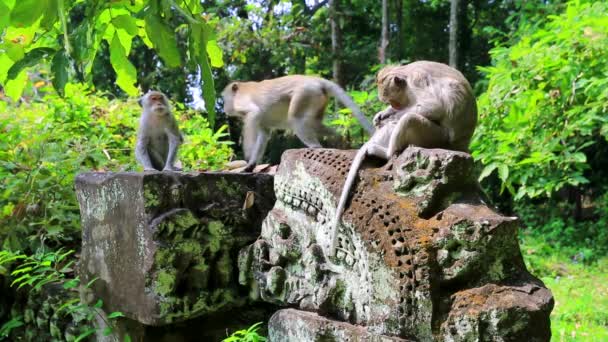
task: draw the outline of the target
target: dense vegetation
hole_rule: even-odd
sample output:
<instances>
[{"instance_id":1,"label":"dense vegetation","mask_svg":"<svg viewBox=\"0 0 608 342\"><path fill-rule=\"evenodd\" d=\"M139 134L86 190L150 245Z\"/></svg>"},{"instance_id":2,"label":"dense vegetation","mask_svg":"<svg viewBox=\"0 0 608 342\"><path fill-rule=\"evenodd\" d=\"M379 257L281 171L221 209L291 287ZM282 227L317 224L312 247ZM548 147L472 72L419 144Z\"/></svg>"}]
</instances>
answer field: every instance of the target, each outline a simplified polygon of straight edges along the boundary
<instances>
[{"instance_id":1,"label":"dense vegetation","mask_svg":"<svg viewBox=\"0 0 608 342\"><path fill-rule=\"evenodd\" d=\"M382 17L378 0L334 1L336 12L324 1L124 0L115 1L27 0L0 0L0 193L0 292L21 286L22 296L34 298L44 284L58 283L71 290L79 284L72 267L80 240L80 221L72 183L78 172L140 170L133 158L135 131L140 110L133 95L153 87L170 94L186 141L179 154L185 170L218 170L235 155L239 156L238 126L214 111L222 106L215 96L230 79L257 80L292 73L305 73L337 78L371 117L381 106L375 94L374 74L381 65L378 56ZM464 24L459 32L460 68L477 90L480 119L471 150L479 165L481 183L502 211L519 215L525 227L521 230L522 252L530 269L546 283L557 299L551 322L555 341L595 341L608 340L608 188L604 182L608 161L608 4L601 1L493 1L469 0L460 16ZM425 59L447 62L449 0L405 1L390 0L388 61L397 62ZM83 338L94 331L94 305L80 303L76 295L64 299L67 320L74 321L70 336ZM0 340L24 333L25 313L10 307L17 298L0 296ZM342 133L344 146L360 144L365 135L347 111L328 110L327 122ZM284 136L271 142L269 159L276 161L279 152L294 143ZM332 53L331 20L338 21L341 49Z\"/></svg>"}]
</instances>

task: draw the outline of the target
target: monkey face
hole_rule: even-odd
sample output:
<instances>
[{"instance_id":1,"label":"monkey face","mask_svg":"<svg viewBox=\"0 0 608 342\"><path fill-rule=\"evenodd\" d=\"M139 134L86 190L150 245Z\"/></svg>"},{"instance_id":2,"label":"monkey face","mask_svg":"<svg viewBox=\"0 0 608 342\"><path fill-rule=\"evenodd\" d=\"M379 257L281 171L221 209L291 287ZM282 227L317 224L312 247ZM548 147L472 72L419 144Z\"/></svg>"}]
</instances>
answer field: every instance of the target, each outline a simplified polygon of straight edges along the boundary
<instances>
[{"instance_id":1,"label":"monkey face","mask_svg":"<svg viewBox=\"0 0 608 342\"><path fill-rule=\"evenodd\" d=\"M144 109L148 109L153 112L161 114L169 113L168 101L164 94L160 92L155 91L151 91L144 97L143 101L143 105Z\"/></svg>"},{"instance_id":2,"label":"monkey face","mask_svg":"<svg viewBox=\"0 0 608 342\"><path fill-rule=\"evenodd\" d=\"M401 76L393 75L378 81L378 95L380 100L385 103L389 103L394 109L399 110L405 108L409 103L407 91L407 83L406 78Z\"/></svg>"}]
</instances>

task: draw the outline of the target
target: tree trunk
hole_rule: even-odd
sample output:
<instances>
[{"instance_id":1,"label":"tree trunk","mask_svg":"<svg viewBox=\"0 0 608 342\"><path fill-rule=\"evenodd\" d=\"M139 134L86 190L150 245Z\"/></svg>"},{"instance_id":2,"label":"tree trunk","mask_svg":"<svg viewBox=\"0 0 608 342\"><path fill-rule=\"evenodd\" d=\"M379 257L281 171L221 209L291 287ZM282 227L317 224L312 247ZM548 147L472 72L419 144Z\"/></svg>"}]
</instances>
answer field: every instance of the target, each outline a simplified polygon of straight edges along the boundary
<instances>
[{"instance_id":1,"label":"tree trunk","mask_svg":"<svg viewBox=\"0 0 608 342\"><path fill-rule=\"evenodd\" d=\"M382 0L382 21L381 38L379 50L379 60L381 64L386 64L386 50L389 43L388 38L388 0Z\"/></svg>"},{"instance_id":2,"label":"tree trunk","mask_svg":"<svg viewBox=\"0 0 608 342\"><path fill-rule=\"evenodd\" d=\"M459 69L459 56L458 42L459 30L459 18L458 11L462 0L451 0L449 30L449 65L454 68Z\"/></svg>"},{"instance_id":3,"label":"tree trunk","mask_svg":"<svg viewBox=\"0 0 608 342\"><path fill-rule=\"evenodd\" d=\"M468 32L467 25L467 10L468 0L451 0L449 31L449 65L462 71L464 58L463 53L463 46L468 44L464 41L471 38L465 36Z\"/></svg>"},{"instance_id":4,"label":"tree trunk","mask_svg":"<svg viewBox=\"0 0 608 342\"><path fill-rule=\"evenodd\" d=\"M343 87L344 85L342 74L341 49L341 41L342 39L341 34L341 30L339 24L339 0L330 0L329 3L330 12L331 32L332 49L333 69L333 78L336 83Z\"/></svg>"},{"instance_id":5,"label":"tree trunk","mask_svg":"<svg viewBox=\"0 0 608 342\"><path fill-rule=\"evenodd\" d=\"M397 48L396 46L397 52L396 57L398 60L402 60L405 54L404 49L404 41L403 12L403 0L397 0L395 3L396 20L397 26Z\"/></svg>"}]
</instances>

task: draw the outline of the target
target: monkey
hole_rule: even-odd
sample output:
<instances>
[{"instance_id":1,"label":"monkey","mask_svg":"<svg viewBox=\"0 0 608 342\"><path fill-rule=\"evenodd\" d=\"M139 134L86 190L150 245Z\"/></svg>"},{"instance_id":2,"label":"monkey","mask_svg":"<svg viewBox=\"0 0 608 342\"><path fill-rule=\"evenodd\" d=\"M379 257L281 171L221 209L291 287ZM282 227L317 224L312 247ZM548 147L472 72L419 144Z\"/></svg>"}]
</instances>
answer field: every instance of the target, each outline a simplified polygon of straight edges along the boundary
<instances>
[{"instance_id":1,"label":"monkey","mask_svg":"<svg viewBox=\"0 0 608 342\"><path fill-rule=\"evenodd\" d=\"M322 148L318 138L322 135L335 135L334 131L322 124L323 117L329 96L333 96L340 102L350 109L366 131L371 135L374 131L373 127L354 102L340 86L333 82L319 77L300 75L292 75L256 82L232 82L226 86L222 93L224 104L224 111L228 116L240 118L244 122L243 137L243 146L247 165L244 171L250 173L263 155L272 129L290 129L309 148Z\"/></svg>"},{"instance_id":2,"label":"monkey","mask_svg":"<svg viewBox=\"0 0 608 342\"><path fill-rule=\"evenodd\" d=\"M159 171L180 171L180 169L174 166L178 150L184 139L181 134L176 121L171 111L168 99L162 92L156 91L150 91L141 98L139 102L143 109L138 131L137 136L137 140L135 152L136 158L146 171L158 170Z\"/></svg>"},{"instance_id":3,"label":"monkey","mask_svg":"<svg viewBox=\"0 0 608 342\"><path fill-rule=\"evenodd\" d=\"M428 148L443 148L466 152L477 123L477 105L470 84L460 72L453 68L441 63L426 61L419 61L403 66L387 66L380 70L377 76L378 96L381 101L390 104L386 109L376 114L373 119L376 131L371 137L358 151L354 158L345 181L332 224L330 255L334 256L336 251L338 228L350 191L355 181L359 169L366 156L372 155L387 161L410 145Z\"/></svg>"}]
</instances>

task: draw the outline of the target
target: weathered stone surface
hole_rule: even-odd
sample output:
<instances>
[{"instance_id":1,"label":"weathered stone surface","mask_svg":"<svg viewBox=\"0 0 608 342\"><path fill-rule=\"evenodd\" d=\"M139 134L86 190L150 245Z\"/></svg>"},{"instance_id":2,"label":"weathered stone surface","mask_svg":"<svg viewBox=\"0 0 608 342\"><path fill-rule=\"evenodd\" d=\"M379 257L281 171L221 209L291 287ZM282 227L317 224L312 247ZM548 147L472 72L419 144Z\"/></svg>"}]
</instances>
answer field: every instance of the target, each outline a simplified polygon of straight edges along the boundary
<instances>
[{"instance_id":1,"label":"weathered stone surface","mask_svg":"<svg viewBox=\"0 0 608 342\"><path fill-rule=\"evenodd\" d=\"M473 170L473 159L465 153L437 149L432 150L411 147L382 167L369 167L359 172L359 181L343 216L339 232L338 252L335 258L328 258L331 224L345 177L355 152L323 149L286 151L274 180L277 202L263 223L261 237L253 244L242 250L239 260L240 282L251 286L251 296L273 303L316 312L326 317L364 326L370 334L395 336L416 340L469 340L469 331L477 331L479 340L503 340L501 336L539 336L539 341L549 336L549 315L553 305L552 296L542 283L527 272L517 242L517 219L496 213L483 202ZM474 296L476 304L464 305ZM501 296L508 294L512 300L501 300Z\"/></svg>"},{"instance_id":2,"label":"weathered stone surface","mask_svg":"<svg viewBox=\"0 0 608 342\"><path fill-rule=\"evenodd\" d=\"M121 311L128 318L147 325L162 325L216 312L244 304L246 296L238 292L236 258L239 249L255 240L258 235L261 222L274 203L273 176L260 174L147 172L143 173L88 173L77 176L76 189L80 206L83 231L80 271L83 284L98 276L92 287L94 297L103 299L105 312Z\"/></svg>"},{"instance_id":3,"label":"weathered stone surface","mask_svg":"<svg viewBox=\"0 0 608 342\"><path fill-rule=\"evenodd\" d=\"M407 340L392 336L380 335L376 335L369 333L365 327L353 325L349 323L332 320L315 313L292 309L284 309L276 312L270 319L268 326L269 333L268 340L274 342L304 341L310 342L351 341L382 342L407 342Z\"/></svg>"}]
</instances>

